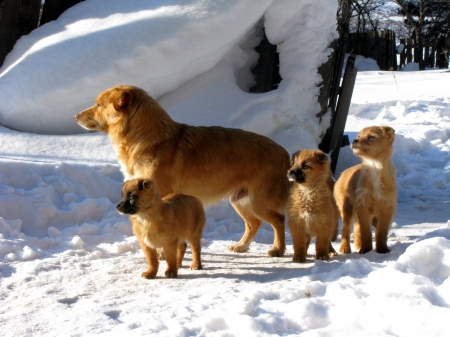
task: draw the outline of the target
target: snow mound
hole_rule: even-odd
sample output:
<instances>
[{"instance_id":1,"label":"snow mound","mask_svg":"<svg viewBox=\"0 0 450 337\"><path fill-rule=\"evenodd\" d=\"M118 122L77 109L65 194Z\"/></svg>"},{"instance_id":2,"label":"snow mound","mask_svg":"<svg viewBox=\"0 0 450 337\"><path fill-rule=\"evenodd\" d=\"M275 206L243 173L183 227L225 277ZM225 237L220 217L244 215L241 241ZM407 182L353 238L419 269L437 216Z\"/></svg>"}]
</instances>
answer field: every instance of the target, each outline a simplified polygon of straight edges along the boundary
<instances>
[{"instance_id":1,"label":"snow mound","mask_svg":"<svg viewBox=\"0 0 450 337\"><path fill-rule=\"evenodd\" d=\"M44 25L21 39L7 58L0 74L0 108L3 124L16 129L42 133L71 133L80 131L73 121L73 114L91 105L99 92L118 84L130 84L145 88L155 98L175 89L188 80L212 68L244 35L264 14L272 0L253 1L249 0L215 1L195 0L174 1L126 2L119 0L109 0L107 7L103 0L92 0L80 4L69 9L57 20ZM52 72L45 66L52 59Z\"/></svg>"}]
</instances>

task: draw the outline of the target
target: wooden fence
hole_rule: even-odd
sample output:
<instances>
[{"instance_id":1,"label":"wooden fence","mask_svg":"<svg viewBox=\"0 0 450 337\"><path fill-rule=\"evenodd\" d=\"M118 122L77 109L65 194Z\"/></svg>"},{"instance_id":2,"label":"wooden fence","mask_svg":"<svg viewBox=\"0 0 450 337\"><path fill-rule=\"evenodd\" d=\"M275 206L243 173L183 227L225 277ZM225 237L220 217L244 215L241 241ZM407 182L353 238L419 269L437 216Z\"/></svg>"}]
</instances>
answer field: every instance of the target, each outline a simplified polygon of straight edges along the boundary
<instances>
[{"instance_id":1,"label":"wooden fence","mask_svg":"<svg viewBox=\"0 0 450 337\"><path fill-rule=\"evenodd\" d=\"M6 56L13 48L17 40L22 36L30 33L31 31L39 26L56 19L66 10L84 0L45 0L45 4L42 6L42 0L0 0L0 66L2 65Z\"/></svg>"},{"instance_id":2,"label":"wooden fence","mask_svg":"<svg viewBox=\"0 0 450 337\"><path fill-rule=\"evenodd\" d=\"M397 61L395 33L389 29L384 31L374 31L363 33L353 33L349 34L347 49L347 54L353 53L376 60L381 70L397 69Z\"/></svg>"},{"instance_id":3,"label":"wooden fence","mask_svg":"<svg viewBox=\"0 0 450 337\"><path fill-rule=\"evenodd\" d=\"M422 48L420 48L414 43L414 39L400 39L400 42L404 47L400 55L400 59L399 66L400 68L404 67L406 63L414 62L418 63L418 59L421 52L425 67L434 68L448 68L449 64L450 38L442 38L438 40L424 39Z\"/></svg>"}]
</instances>

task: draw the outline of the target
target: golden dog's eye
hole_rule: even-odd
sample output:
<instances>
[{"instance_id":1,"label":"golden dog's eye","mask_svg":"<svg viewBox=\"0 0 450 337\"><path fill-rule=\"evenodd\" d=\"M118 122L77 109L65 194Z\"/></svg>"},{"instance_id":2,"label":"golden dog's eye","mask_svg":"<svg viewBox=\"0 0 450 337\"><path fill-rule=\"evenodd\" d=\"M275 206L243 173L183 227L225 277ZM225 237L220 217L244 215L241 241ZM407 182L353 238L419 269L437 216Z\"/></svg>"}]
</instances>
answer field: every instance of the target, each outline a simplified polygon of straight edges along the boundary
<instances>
[{"instance_id":1,"label":"golden dog's eye","mask_svg":"<svg viewBox=\"0 0 450 337\"><path fill-rule=\"evenodd\" d=\"M305 169L309 169L312 167L305 163L302 164L302 169L305 170Z\"/></svg>"}]
</instances>

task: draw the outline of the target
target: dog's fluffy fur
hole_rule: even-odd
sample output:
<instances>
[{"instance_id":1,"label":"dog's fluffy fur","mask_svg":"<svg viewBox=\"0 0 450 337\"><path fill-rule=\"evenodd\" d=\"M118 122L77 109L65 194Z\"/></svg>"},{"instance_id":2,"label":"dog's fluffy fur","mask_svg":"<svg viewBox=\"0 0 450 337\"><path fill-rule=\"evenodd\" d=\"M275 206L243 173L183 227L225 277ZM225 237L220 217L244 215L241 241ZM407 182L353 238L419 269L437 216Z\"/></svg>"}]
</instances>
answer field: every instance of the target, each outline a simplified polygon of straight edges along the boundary
<instances>
[{"instance_id":1,"label":"dog's fluffy fur","mask_svg":"<svg viewBox=\"0 0 450 337\"><path fill-rule=\"evenodd\" d=\"M331 244L331 241L337 229L338 215L337 207L333 197L333 180L328 157L321 150L303 150L294 154L292 158L292 166L288 172L288 177L293 183L290 192L288 211L288 223L291 233L294 251L293 262L305 262L308 248L312 237L316 237L316 259L327 260L332 255L337 255Z\"/></svg>"},{"instance_id":2,"label":"dog's fluffy fur","mask_svg":"<svg viewBox=\"0 0 450 337\"><path fill-rule=\"evenodd\" d=\"M371 224L375 227L376 252L381 253L386 253L390 251L387 245L388 232L396 210L397 200L397 190L395 177L396 173L391 161L395 131L389 126L374 126L365 128L361 131L351 145L354 154L362 159L362 163L344 171L336 183L334 191L334 195L341 214L343 225L340 252L345 253L351 253L350 240L351 223L355 220L354 231L354 243L356 248L362 254L372 250L372 241Z\"/></svg>"},{"instance_id":3,"label":"dog's fluffy fur","mask_svg":"<svg viewBox=\"0 0 450 337\"><path fill-rule=\"evenodd\" d=\"M187 246L185 240L189 242L192 253L192 262L190 268L195 270L202 269L200 254L202 233L205 223L205 214L201 202L195 197L175 193L168 195L162 199L155 184L152 180L135 179L124 182L122 189L122 199L115 208L122 214L129 214L133 225L133 231L143 248L149 269L141 274L146 278L154 278L158 270L158 254L155 248L163 248L167 265L165 277L177 277Z\"/></svg>"},{"instance_id":4,"label":"dog's fluffy fur","mask_svg":"<svg viewBox=\"0 0 450 337\"><path fill-rule=\"evenodd\" d=\"M94 106L75 115L78 124L87 129L107 132L118 152L118 156L126 179L150 177L156 181L162 196L175 192L196 196L205 205L217 202L228 196L232 205L245 221L245 233L239 242L227 248L238 253L247 251L263 221L270 223L274 229L274 246L267 252L271 256L283 256L285 248L284 214L289 191L289 183L286 177L286 172L289 168L289 154L280 146L266 137L242 130L217 127L195 127L175 122L158 103L142 90L131 86L117 86L100 93Z\"/></svg>"}]
</instances>

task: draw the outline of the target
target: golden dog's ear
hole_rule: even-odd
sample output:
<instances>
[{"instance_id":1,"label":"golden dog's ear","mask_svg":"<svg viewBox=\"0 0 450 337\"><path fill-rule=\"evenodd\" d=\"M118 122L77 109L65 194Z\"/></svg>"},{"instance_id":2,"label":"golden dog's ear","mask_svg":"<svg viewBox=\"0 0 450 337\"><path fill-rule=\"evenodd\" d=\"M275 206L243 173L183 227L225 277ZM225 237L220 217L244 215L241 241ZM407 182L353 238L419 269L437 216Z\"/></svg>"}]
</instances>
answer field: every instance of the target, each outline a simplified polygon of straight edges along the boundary
<instances>
[{"instance_id":1,"label":"golden dog's ear","mask_svg":"<svg viewBox=\"0 0 450 337\"><path fill-rule=\"evenodd\" d=\"M109 99L109 103L113 103L115 111L123 111L127 109L131 104L134 98L134 96L132 92L128 90L124 90L120 88L117 88L110 94Z\"/></svg>"},{"instance_id":2,"label":"golden dog's ear","mask_svg":"<svg viewBox=\"0 0 450 337\"><path fill-rule=\"evenodd\" d=\"M328 160L328 158L326 154L321 151L316 151L315 154L316 159L319 164L321 164Z\"/></svg>"},{"instance_id":3,"label":"golden dog's ear","mask_svg":"<svg viewBox=\"0 0 450 337\"><path fill-rule=\"evenodd\" d=\"M381 126L382 132L383 130L384 135L389 136L393 136L395 132L396 131L392 128L388 126Z\"/></svg>"}]
</instances>

